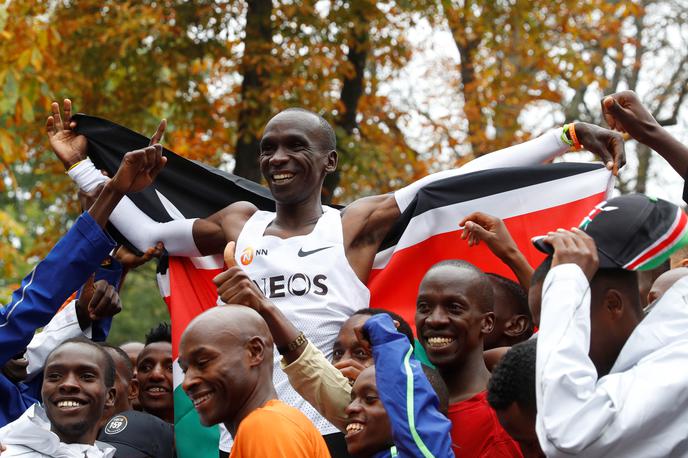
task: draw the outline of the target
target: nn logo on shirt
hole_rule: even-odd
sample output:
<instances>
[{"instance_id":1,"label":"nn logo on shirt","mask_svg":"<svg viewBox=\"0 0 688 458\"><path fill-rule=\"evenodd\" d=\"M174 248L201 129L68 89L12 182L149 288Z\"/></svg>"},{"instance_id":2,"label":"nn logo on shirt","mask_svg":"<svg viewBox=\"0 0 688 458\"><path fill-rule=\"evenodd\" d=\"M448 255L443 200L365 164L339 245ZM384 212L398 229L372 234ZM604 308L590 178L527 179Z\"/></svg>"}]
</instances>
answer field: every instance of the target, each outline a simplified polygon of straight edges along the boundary
<instances>
[{"instance_id":1,"label":"nn logo on shirt","mask_svg":"<svg viewBox=\"0 0 688 458\"><path fill-rule=\"evenodd\" d=\"M255 256L262 255L268 255L268 249L259 249L255 250L251 247L246 247L242 252L240 257L240 261L242 265L246 266L250 264L253 260Z\"/></svg>"}]
</instances>

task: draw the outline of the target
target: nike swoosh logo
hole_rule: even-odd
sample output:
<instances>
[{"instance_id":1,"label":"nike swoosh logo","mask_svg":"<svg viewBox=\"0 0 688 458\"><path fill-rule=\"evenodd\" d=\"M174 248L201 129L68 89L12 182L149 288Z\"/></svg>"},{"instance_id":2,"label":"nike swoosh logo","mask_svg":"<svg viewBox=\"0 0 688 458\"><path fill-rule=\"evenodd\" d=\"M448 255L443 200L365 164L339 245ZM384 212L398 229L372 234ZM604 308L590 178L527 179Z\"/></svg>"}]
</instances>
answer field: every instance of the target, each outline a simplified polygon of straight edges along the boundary
<instances>
[{"instance_id":1,"label":"nike swoosh logo","mask_svg":"<svg viewBox=\"0 0 688 458\"><path fill-rule=\"evenodd\" d=\"M300 257L305 257L318 252L334 247L332 246L326 246L328 247L324 247L309 251L304 251L301 247L298 253L299 258Z\"/></svg>"}]
</instances>

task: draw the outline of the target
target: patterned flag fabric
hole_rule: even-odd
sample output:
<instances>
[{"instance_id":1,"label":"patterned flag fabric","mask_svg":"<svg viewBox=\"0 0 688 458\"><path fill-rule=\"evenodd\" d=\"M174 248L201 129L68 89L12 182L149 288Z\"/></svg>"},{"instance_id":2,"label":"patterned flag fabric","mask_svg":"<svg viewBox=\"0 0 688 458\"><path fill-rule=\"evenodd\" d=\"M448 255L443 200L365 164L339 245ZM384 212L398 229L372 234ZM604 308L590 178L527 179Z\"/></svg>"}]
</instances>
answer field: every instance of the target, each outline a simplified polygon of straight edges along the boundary
<instances>
[{"instance_id":1,"label":"patterned flag fabric","mask_svg":"<svg viewBox=\"0 0 688 458\"><path fill-rule=\"evenodd\" d=\"M559 164L486 170L443 179L423 188L388 235L376 257L368 283L371 293L371 306L396 311L413 326L417 287L424 273L431 265L444 259L466 259L486 271L514 277L507 267L493 256L484 244L470 249L460 237L459 222L471 212L480 211L502 218L517 244L532 266L538 264L544 255L531 246L530 238L557 228L577 226L593 206L605 199L611 189L612 175L601 165L576 163ZM262 209L272 210L275 206L268 191L250 181L186 160L165 149L168 164L150 189L131 197L138 207L155 220L163 222L175 219L207 216L236 201L249 200ZM159 266L158 283L172 316L173 356L176 361L181 334L189 322L205 309L216 305L217 295L211 279L224 268L221 255L198 258L171 257L162 261ZM148 145L145 137L108 121L78 114L78 130L89 138L89 155L98 167L114 173L124 153ZM181 390L182 374L176 362L174 368L176 443L179 457L217 457L218 428L202 428L190 401Z\"/></svg>"}]
</instances>

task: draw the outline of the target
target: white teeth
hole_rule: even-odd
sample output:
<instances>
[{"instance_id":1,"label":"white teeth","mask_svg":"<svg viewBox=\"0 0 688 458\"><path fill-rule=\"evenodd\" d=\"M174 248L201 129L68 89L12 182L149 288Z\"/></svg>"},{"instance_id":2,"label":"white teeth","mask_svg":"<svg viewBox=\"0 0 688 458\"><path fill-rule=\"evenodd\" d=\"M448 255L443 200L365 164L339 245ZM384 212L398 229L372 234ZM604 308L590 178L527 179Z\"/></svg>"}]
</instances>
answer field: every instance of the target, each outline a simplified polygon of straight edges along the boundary
<instances>
[{"instance_id":1,"label":"white teeth","mask_svg":"<svg viewBox=\"0 0 688 458\"><path fill-rule=\"evenodd\" d=\"M427 339L427 343L432 347L441 347L446 346L452 343L455 339L446 337L431 337Z\"/></svg>"},{"instance_id":2,"label":"white teeth","mask_svg":"<svg viewBox=\"0 0 688 458\"><path fill-rule=\"evenodd\" d=\"M358 432L364 429L365 427L364 425L360 423L354 422L355 423L350 423L346 428L347 434L351 433Z\"/></svg>"},{"instance_id":3,"label":"white teeth","mask_svg":"<svg viewBox=\"0 0 688 458\"><path fill-rule=\"evenodd\" d=\"M212 392L201 397L194 399L193 402L194 407L196 407L208 399L212 396Z\"/></svg>"},{"instance_id":4,"label":"white teeth","mask_svg":"<svg viewBox=\"0 0 688 458\"><path fill-rule=\"evenodd\" d=\"M165 390L163 388L159 387L154 387L150 388L146 391L153 392L164 392Z\"/></svg>"},{"instance_id":5,"label":"white teeth","mask_svg":"<svg viewBox=\"0 0 688 458\"><path fill-rule=\"evenodd\" d=\"M288 179L294 176L292 175L294 174L286 173L283 173L279 174L275 174L273 175L273 179L277 181Z\"/></svg>"},{"instance_id":6,"label":"white teeth","mask_svg":"<svg viewBox=\"0 0 688 458\"><path fill-rule=\"evenodd\" d=\"M56 405L60 408L65 408L78 407L82 404L81 403L76 401L59 401Z\"/></svg>"}]
</instances>

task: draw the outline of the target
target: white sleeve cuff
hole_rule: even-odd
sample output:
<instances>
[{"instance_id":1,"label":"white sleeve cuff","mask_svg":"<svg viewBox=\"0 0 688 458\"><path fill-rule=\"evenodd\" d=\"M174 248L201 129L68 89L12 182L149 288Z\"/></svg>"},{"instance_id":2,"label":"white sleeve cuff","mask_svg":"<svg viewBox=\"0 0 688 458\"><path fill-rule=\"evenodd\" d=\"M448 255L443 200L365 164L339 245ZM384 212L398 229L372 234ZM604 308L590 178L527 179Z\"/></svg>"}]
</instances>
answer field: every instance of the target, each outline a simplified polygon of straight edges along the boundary
<instances>
[{"instance_id":1,"label":"white sleeve cuff","mask_svg":"<svg viewBox=\"0 0 688 458\"><path fill-rule=\"evenodd\" d=\"M80 162L67 172L70 177L79 187L83 192L90 192L102 183L108 180L108 178L95 168L95 166L88 157Z\"/></svg>"}]
</instances>

